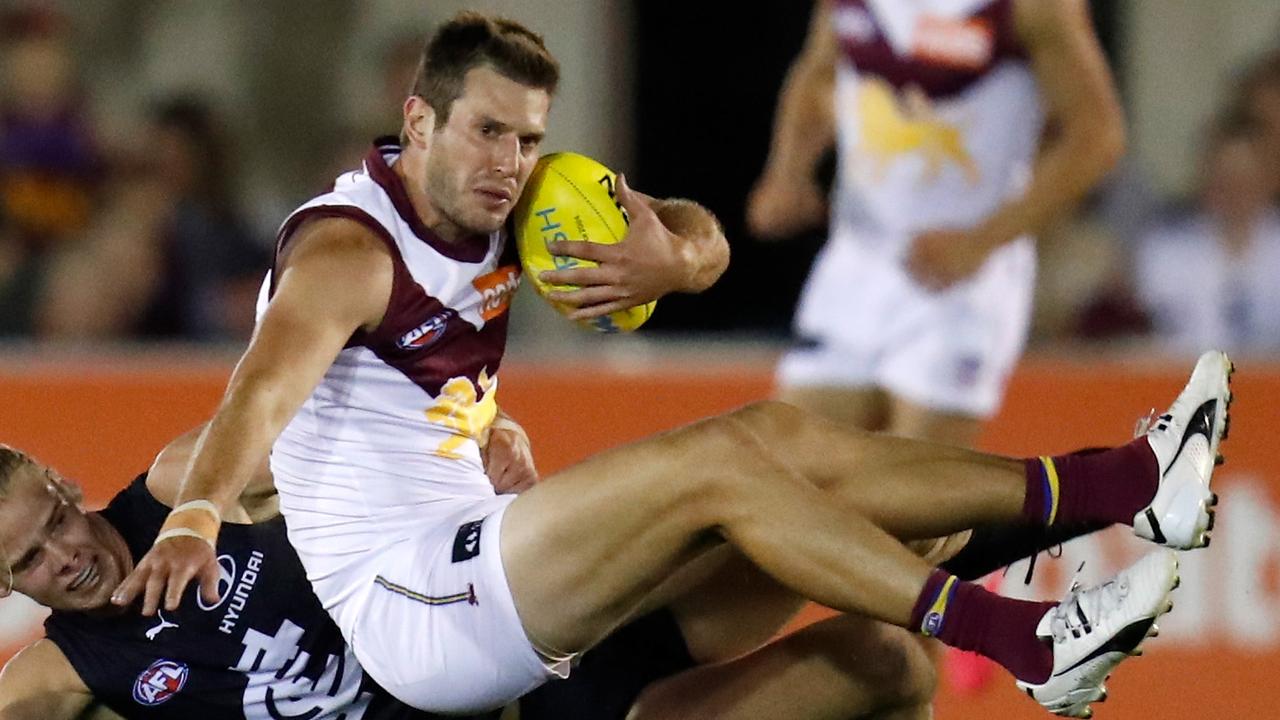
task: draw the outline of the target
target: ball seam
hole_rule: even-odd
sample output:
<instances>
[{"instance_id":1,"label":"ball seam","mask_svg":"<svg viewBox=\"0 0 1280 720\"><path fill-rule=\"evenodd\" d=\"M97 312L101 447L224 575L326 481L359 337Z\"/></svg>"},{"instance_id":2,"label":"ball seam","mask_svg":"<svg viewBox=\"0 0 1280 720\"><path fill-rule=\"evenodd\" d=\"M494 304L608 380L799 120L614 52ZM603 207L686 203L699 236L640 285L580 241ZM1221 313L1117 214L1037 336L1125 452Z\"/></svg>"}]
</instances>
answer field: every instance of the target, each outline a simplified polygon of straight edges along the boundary
<instances>
[{"instance_id":1,"label":"ball seam","mask_svg":"<svg viewBox=\"0 0 1280 720\"><path fill-rule=\"evenodd\" d=\"M607 220L602 214L594 205L587 196L572 179L554 167L548 166L547 169L557 174L577 192L596 215L603 225L613 238L615 244L621 242L621 238L617 237L614 233Z\"/></svg>"}]
</instances>

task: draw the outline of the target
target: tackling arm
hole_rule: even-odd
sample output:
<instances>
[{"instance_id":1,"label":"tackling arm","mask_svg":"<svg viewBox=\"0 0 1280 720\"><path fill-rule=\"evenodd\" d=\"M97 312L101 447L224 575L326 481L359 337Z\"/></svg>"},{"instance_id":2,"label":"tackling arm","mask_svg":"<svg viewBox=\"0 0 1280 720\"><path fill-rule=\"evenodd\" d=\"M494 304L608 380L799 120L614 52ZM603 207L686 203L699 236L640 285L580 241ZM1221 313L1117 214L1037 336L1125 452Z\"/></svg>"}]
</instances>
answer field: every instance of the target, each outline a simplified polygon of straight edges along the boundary
<instances>
[{"instance_id":1,"label":"tackling arm","mask_svg":"<svg viewBox=\"0 0 1280 720\"><path fill-rule=\"evenodd\" d=\"M183 477L192 457L196 442L207 426L203 424L171 441L156 457L148 472L147 486L152 495L161 502L171 507L175 505ZM277 496L267 461L263 460L252 474L243 492L236 502L223 508L222 520L243 523L261 522L276 517L279 513Z\"/></svg>"},{"instance_id":2,"label":"tackling arm","mask_svg":"<svg viewBox=\"0 0 1280 720\"><path fill-rule=\"evenodd\" d=\"M481 454L486 473L497 494L517 494L533 486L539 479L529 438L523 427L500 407L483 440Z\"/></svg>"},{"instance_id":3,"label":"tackling arm","mask_svg":"<svg viewBox=\"0 0 1280 720\"><path fill-rule=\"evenodd\" d=\"M93 702L93 695L63 654L51 640L41 639L23 649L8 662L0 673L0 720L77 720ZM114 717L99 715L93 717Z\"/></svg>"}]
</instances>

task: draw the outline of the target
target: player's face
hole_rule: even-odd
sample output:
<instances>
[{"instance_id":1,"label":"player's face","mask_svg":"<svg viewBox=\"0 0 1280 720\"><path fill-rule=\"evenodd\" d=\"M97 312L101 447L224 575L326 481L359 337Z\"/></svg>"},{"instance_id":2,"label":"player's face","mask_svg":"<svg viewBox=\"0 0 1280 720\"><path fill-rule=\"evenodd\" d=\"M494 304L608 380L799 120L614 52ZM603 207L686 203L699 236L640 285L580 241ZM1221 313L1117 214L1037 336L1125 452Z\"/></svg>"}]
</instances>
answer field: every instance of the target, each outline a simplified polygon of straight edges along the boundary
<instances>
[{"instance_id":1,"label":"player's face","mask_svg":"<svg viewBox=\"0 0 1280 720\"><path fill-rule=\"evenodd\" d=\"M471 69L465 77L463 94L453 102L448 121L433 132L426 168L426 187L429 198L446 223L445 231L460 234L489 233L500 229L511 211L537 161L550 105L550 95L544 90L523 85L486 66Z\"/></svg>"},{"instance_id":2,"label":"player's face","mask_svg":"<svg viewBox=\"0 0 1280 720\"><path fill-rule=\"evenodd\" d=\"M12 572L12 590L21 593L50 608L66 610L92 610L107 606L110 596L131 564L122 538L106 521L95 515L88 515L73 501L57 476L43 467L28 464L14 473L8 491L0 502L0 551L3 555L0 571L0 592L8 588L10 568Z\"/></svg>"}]
</instances>

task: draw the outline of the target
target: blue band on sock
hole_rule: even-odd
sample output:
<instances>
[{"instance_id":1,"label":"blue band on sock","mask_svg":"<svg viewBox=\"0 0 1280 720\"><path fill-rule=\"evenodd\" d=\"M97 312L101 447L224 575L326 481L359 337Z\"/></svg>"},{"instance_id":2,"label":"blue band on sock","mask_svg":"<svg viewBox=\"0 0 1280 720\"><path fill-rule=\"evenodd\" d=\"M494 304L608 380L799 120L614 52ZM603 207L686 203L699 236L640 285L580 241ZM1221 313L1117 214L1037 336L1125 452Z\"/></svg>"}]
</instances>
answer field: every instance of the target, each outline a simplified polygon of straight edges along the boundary
<instances>
[{"instance_id":1,"label":"blue band on sock","mask_svg":"<svg viewBox=\"0 0 1280 720\"><path fill-rule=\"evenodd\" d=\"M945 614L956 589L958 580L955 576L950 576L942 586L925 614L921 624L920 632L927 637L936 637L941 633L945 620Z\"/></svg>"}]
</instances>

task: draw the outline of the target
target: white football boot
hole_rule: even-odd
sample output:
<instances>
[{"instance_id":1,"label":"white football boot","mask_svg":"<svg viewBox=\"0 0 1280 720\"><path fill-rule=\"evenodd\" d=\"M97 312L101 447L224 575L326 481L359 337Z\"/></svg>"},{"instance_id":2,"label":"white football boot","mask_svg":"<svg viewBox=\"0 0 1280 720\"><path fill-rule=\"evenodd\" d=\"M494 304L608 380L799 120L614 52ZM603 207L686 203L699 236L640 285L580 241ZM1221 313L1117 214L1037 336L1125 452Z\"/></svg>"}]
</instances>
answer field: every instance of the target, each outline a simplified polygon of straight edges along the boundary
<instances>
[{"instance_id":1,"label":"white football boot","mask_svg":"<svg viewBox=\"0 0 1280 720\"><path fill-rule=\"evenodd\" d=\"M1016 685L1052 713L1071 717L1088 718L1092 716L1091 703L1106 700L1105 682L1117 664L1132 655L1140 655L1139 645L1159 632L1155 620L1173 607L1169 595L1179 582L1177 557L1173 551L1162 549L1147 555L1106 582L1084 590L1074 582L1063 601L1044 615L1037 627L1037 637L1052 645L1053 668L1049 678L1039 685L1018 680Z\"/></svg>"},{"instance_id":2,"label":"white football boot","mask_svg":"<svg viewBox=\"0 0 1280 720\"><path fill-rule=\"evenodd\" d=\"M1160 475L1158 489L1150 504L1135 515L1133 525L1138 536L1175 549L1188 549L1207 546L1209 542L1208 532L1213 526L1213 507L1218 500L1209 488L1214 466L1223 462L1218 447L1228 430L1228 410L1231 400L1229 381L1234 368L1227 356L1220 351L1209 351L1200 357L1187 384L1166 413L1156 418L1145 435L1157 459Z\"/></svg>"}]
</instances>

